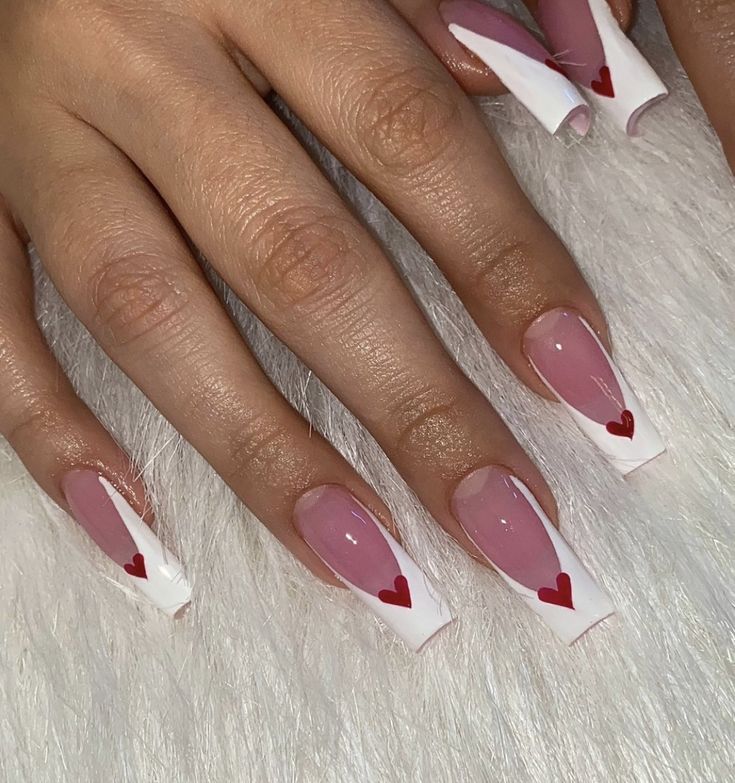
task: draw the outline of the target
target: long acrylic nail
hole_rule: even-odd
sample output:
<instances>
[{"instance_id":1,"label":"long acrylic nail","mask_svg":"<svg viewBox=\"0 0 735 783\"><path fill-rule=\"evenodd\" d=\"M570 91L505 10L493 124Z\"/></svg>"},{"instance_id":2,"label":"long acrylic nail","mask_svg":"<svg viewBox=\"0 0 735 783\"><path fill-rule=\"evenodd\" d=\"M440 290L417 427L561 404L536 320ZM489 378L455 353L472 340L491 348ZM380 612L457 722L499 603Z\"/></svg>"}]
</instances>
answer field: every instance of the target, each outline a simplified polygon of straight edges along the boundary
<instances>
[{"instance_id":1,"label":"long acrylic nail","mask_svg":"<svg viewBox=\"0 0 735 783\"><path fill-rule=\"evenodd\" d=\"M593 579L564 539L548 518L529 489L517 478L501 468L490 466L476 470L461 481L452 498L453 513L467 535L509 585L551 628L566 643L571 644L588 629L615 611L613 604Z\"/></svg>"},{"instance_id":2,"label":"long acrylic nail","mask_svg":"<svg viewBox=\"0 0 735 783\"><path fill-rule=\"evenodd\" d=\"M325 485L309 491L298 500L294 512L294 520L297 528L307 543L344 584L402 638L412 649L417 650L453 619L448 605L426 576L372 513L345 488L335 485Z\"/></svg>"},{"instance_id":3,"label":"long acrylic nail","mask_svg":"<svg viewBox=\"0 0 735 783\"><path fill-rule=\"evenodd\" d=\"M514 96L531 111L552 135L568 122L580 135L585 135L589 128L591 115L588 104L551 55L526 28L509 15L474 0L446 0L439 7L440 13L453 36L487 65Z\"/></svg>"},{"instance_id":4,"label":"long acrylic nail","mask_svg":"<svg viewBox=\"0 0 735 783\"><path fill-rule=\"evenodd\" d=\"M665 445L636 396L588 323L576 313L562 308L547 312L531 324L524 337L524 350L536 372L571 414L582 431L600 448L611 463L624 475L651 460L665 451Z\"/></svg>"},{"instance_id":5,"label":"long acrylic nail","mask_svg":"<svg viewBox=\"0 0 735 783\"><path fill-rule=\"evenodd\" d=\"M76 470L68 473L62 478L62 491L75 518L102 550L125 571L139 590L156 606L170 616L174 616L190 603L192 590L180 563L162 544L150 528L136 513L125 499L106 478L91 470Z\"/></svg>"},{"instance_id":6,"label":"long acrylic nail","mask_svg":"<svg viewBox=\"0 0 735 783\"><path fill-rule=\"evenodd\" d=\"M607 0L539 0L536 17L557 59L568 76L596 95L603 108L621 128L631 135L635 135L639 118L645 110L668 94L666 87L632 42L627 37L612 14Z\"/></svg>"}]
</instances>

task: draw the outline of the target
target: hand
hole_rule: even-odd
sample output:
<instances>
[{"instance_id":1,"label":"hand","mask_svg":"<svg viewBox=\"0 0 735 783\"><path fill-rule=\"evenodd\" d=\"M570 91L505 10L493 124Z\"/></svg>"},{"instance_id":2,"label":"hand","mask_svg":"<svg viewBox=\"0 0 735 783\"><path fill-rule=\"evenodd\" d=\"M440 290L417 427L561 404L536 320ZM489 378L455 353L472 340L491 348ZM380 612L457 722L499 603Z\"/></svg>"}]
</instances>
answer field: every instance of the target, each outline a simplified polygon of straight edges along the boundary
<instances>
[{"instance_id":1,"label":"hand","mask_svg":"<svg viewBox=\"0 0 735 783\"><path fill-rule=\"evenodd\" d=\"M436 520L470 552L483 554L517 592L568 642L613 610L610 603L557 531L554 501L541 475L487 401L451 361L383 252L257 92L270 83L330 149L392 209L435 259L495 349L524 383L548 398L558 397L623 473L658 455L664 446L611 358L602 313L567 251L527 201L471 103L441 63L390 5L366 0L250 0L26 1L0 0L0 189L6 204L0 216L0 429L45 491L78 520L107 554L165 611L177 615L190 599L190 586L179 563L149 529L143 488L134 467L63 377L37 328L24 242L31 238L61 295L105 350L282 542L318 575L334 583L334 573L416 649L452 618L444 600L403 549L386 506L335 450L300 418L266 379L212 290L190 250L190 239L243 301L360 417ZM477 67L468 53L455 48L457 69Z\"/></svg>"}]
</instances>

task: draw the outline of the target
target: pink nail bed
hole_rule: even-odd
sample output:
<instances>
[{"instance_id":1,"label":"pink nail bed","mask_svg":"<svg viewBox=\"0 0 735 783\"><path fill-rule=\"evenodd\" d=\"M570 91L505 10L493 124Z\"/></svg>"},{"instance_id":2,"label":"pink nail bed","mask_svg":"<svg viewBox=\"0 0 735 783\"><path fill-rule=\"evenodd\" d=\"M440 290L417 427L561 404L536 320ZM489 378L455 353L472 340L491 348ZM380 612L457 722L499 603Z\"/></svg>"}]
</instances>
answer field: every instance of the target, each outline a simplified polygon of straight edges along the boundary
<instances>
[{"instance_id":1,"label":"pink nail bed","mask_svg":"<svg viewBox=\"0 0 735 783\"><path fill-rule=\"evenodd\" d=\"M106 555L124 571L136 586L150 601L167 614L174 616L190 603L191 587L178 560L163 546L152 530L105 477L92 470L76 470L68 473L62 478L61 487L74 518Z\"/></svg>"},{"instance_id":2,"label":"pink nail bed","mask_svg":"<svg viewBox=\"0 0 735 783\"><path fill-rule=\"evenodd\" d=\"M665 450L664 444L633 391L588 323L576 312L562 308L546 312L530 325L524 337L524 351L539 376L568 410L584 433L599 447L614 466L624 475L654 458Z\"/></svg>"},{"instance_id":3,"label":"pink nail bed","mask_svg":"<svg viewBox=\"0 0 735 783\"><path fill-rule=\"evenodd\" d=\"M304 540L345 585L402 638L412 649L417 650L453 619L449 607L433 585L401 546L369 510L346 489L337 485L324 485L309 491L297 501L294 511L294 522Z\"/></svg>"},{"instance_id":4,"label":"pink nail bed","mask_svg":"<svg viewBox=\"0 0 735 783\"><path fill-rule=\"evenodd\" d=\"M589 628L614 612L614 607L609 598L599 587L547 516L525 484L502 468L491 466L478 469L464 478L455 491L451 503L453 514L469 538L495 568L510 587L567 643L572 643Z\"/></svg>"}]
</instances>

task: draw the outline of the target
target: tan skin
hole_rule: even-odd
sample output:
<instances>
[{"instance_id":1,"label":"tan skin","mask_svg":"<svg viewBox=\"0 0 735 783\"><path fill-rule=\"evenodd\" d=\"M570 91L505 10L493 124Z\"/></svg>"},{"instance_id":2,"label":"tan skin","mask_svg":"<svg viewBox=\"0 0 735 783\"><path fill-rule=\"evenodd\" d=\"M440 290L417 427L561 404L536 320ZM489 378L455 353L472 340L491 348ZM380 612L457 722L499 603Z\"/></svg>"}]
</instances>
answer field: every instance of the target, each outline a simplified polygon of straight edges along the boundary
<instances>
[{"instance_id":1,"label":"tan skin","mask_svg":"<svg viewBox=\"0 0 735 783\"><path fill-rule=\"evenodd\" d=\"M519 379L540 395L549 396L522 354L522 335L533 318L557 305L577 308L607 341L603 314L565 247L529 204L465 92L499 92L497 79L456 43L439 22L435 2L358 0L74 0L0 0L0 359L0 429L44 490L66 509L59 482L66 470L89 465L108 474L141 512L145 509L145 490L128 458L79 399L43 342L34 317L25 242L32 239L60 293L99 343L279 539L320 577L334 581L296 533L291 518L294 502L307 488L328 483L344 484L392 527L386 505L337 452L293 411L265 377L207 283L190 250L189 238L255 313L310 366L366 425L435 519L469 551L474 551L449 511L449 498L458 481L478 465L503 464L523 479L555 519L554 499L538 470L493 409L448 356L380 247L261 98L272 84L317 136L404 222L442 269L492 345ZM735 11L731 3L658 0L674 41L733 162L734 88L711 89L713 73L732 70ZM613 5L624 25L631 21L631 5L621 0Z\"/></svg>"}]
</instances>

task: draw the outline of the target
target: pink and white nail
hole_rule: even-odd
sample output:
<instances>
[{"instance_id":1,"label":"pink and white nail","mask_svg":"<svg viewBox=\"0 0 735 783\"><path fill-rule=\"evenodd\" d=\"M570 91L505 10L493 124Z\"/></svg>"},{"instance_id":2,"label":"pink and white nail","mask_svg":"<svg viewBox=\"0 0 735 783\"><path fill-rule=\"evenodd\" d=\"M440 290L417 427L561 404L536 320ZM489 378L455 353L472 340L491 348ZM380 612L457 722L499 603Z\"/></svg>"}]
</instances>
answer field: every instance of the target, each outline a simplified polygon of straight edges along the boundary
<instances>
[{"instance_id":1,"label":"pink and white nail","mask_svg":"<svg viewBox=\"0 0 735 783\"><path fill-rule=\"evenodd\" d=\"M668 95L667 88L635 46L621 29L612 13L607 0L539 0L536 17L559 62L568 76L587 89L621 128L631 135L635 135L639 118L646 109Z\"/></svg>"},{"instance_id":2,"label":"pink and white nail","mask_svg":"<svg viewBox=\"0 0 735 783\"><path fill-rule=\"evenodd\" d=\"M150 528L106 478L91 470L77 470L66 474L62 481L62 489L74 517L104 552L123 569L138 590L156 606L170 616L175 616L190 603L192 590L180 563L163 545Z\"/></svg>"},{"instance_id":3,"label":"pink and white nail","mask_svg":"<svg viewBox=\"0 0 735 783\"><path fill-rule=\"evenodd\" d=\"M490 68L507 88L541 123L552 135L567 123L583 137L589 129L591 116L588 104L551 55L526 28L509 15L474 0L446 0L440 6L440 13L449 30L456 39Z\"/></svg>"},{"instance_id":4,"label":"pink and white nail","mask_svg":"<svg viewBox=\"0 0 735 783\"><path fill-rule=\"evenodd\" d=\"M299 499L294 510L295 524L305 541L347 587L405 641L410 648L417 651L442 628L454 620L446 602L428 578L371 512L342 486L326 485L311 490Z\"/></svg>"},{"instance_id":5,"label":"pink and white nail","mask_svg":"<svg viewBox=\"0 0 735 783\"><path fill-rule=\"evenodd\" d=\"M629 473L664 452L665 445L633 391L589 324L575 312L557 308L542 315L529 327L524 338L524 349L536 372L570 413L582 431L600 448L611 463L624 475Z\"/></svg>"},{"instance_id":6,"label":"pink and white nail","mask_svg":"<svg viewBox=\"0 0 735 783\"><path fill-rule=\"evenodd\" d=\"M501 468L491 466L479 469L464 478L457 488L452 499L453 513L467 535L508 584L550 627L565 642L569 645L591 627L613 613L615 609L607 594L600 588L547 516L525 484Z\"/></svg>"}]
</instances>

